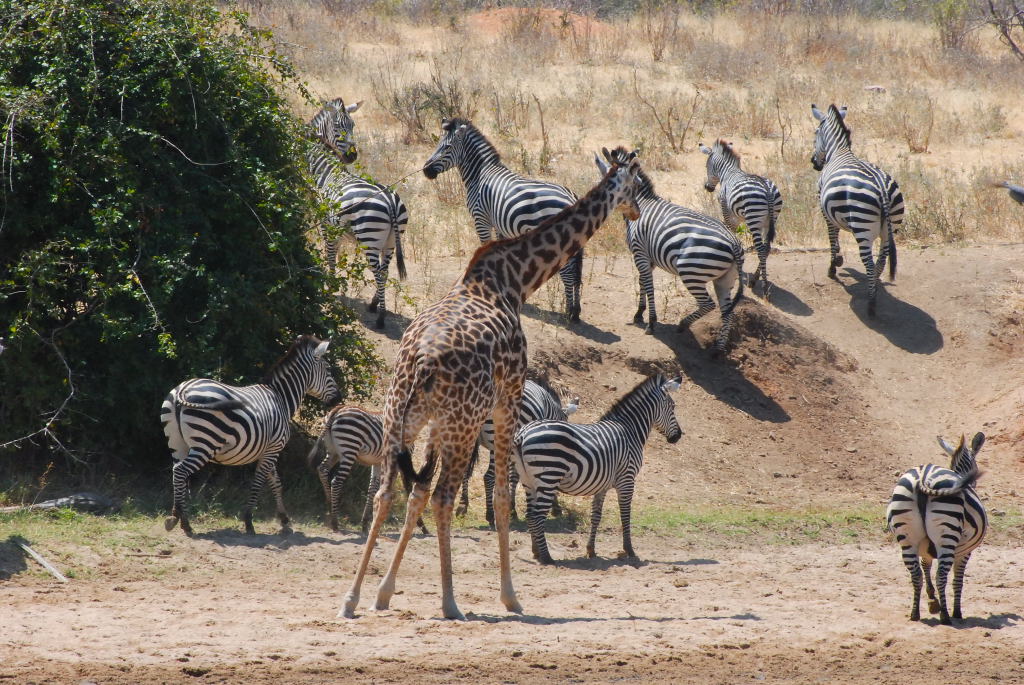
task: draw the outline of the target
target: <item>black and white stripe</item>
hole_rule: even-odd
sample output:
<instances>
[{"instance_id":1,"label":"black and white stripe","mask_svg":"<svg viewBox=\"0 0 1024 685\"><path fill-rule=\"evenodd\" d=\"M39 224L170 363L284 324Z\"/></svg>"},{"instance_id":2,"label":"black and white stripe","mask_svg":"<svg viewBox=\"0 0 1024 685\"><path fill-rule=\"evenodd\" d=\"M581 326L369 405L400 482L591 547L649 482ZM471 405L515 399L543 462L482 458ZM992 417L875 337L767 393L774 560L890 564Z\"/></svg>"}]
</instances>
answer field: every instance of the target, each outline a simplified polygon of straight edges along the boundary
<instances>
[{"instance_id":1,"label":"black and white stripe","mask_svg":"<svg viewBox=\"0 0 1024 685\"><path fill-rule=\"evenodd\" d=\"M565 420L578 409L579 401L578 397L564 407L557 392L545 383L527 379L524 385L518 428L539 420ZM495 479L494 446L494 427L492 419L488 419L483 425L464 479L461 494L461 503L455 515L465 515L469 505L469 481L479 457L479 451L481 447L490 451L489 464L484 475L486 519L490 526L494 528L493 490ZM519 479L513 465L510 462L509 483L511 494L511 518L519 520L515 507L515 495ZM553 507L557 509L557 501Z\"/></svg>"},{"instance_id":2,"label":"black and white stripe","mask_svg":"<svg viewBox=\"0 0 1024 685\"><path fill-rule=\"evenodd\" d=\"M620 400L595 424L574 424L563 421L541 421L528 424L517 433L512 448L516 468L527 493L527 519L532 539L533 555L542 563L552 563L544 533L544 522L556 492L593 497L590 534L587 546L588 557L595 557L595 542L606 492L613 487L617 491L622 527L623 549L627 557L635 558L630 531L631 504L637 475L642 465L644 447L652 427L656 427L672 444L683 435L675 415L675 404L670 393L680 387L681 379L669 380L659 374L642 382Z\"/></svg>"},{"instance_id":3,"label":"black and white stripe","mask_svg":"<svg viewBox=\"0 0 1024 685\"><path fill-rule=\"evenodd\" d=\"M926 582L930 612L940 614L941 624L951 624L951 618L947 608L945 591L950 568L953 572L954 604L952 618L962 620L961 597L965 569L973 551L982 541L987 529L987 519L983 505L973 486L980 473L974 458L986 439L980 431L974 436L971 446L967 448L963 436L956 448L940 437L939 444L951 458L950 468L944 468L929 464L910 469L899 478L887 509L887 522L902 550L902 559L910 574L913 588L913 597L910 620L918 621L922 574ZM939 561L934 587L931 578L932 560Z\"/></svg>"},{"instance_id":4,"label":"black and white stripe","mask_svg":"<svg viewBox=\"0 0 1024 685\"><path fill-rule=\"evenodd\" d=\"M758 266L749 282L751 288L762 278L764 296L768 298L771 286L767 276L766 261L776 234L777 219L783 207L782 197L776 184L767 178L742 171L740 164L740 157L729 142L719 138L711 148L701 144L699 149L707 156L705 189L712 193L719 186L719 198L725 223L735 232L743 224L749 229L759 260Z\"/></svg>"},{"instance_id":5,"label":"black and white stripe","mask_svg":"<svg viewBox=\"0 0 1024 685\"><path fill-rule=\"evenodd\" d=\"M371 182L351 173L339 164L354 161L356 153L353 137L354 124L351 115L362 103L347 106L338 98L325 104L310 122L316 142L310 146L307 156L311 172L321 193L334 206L328 220L339 230L348 227L365 253L367 261L374 275L376 291L368 306L368 311L377 313L376 328L383 328L386 313L385 290L391 258L395 255L400 279L406 278L402 239L408 220L408 212L404 203L395 192L383 185ZM332 237L322 234L326 262L332 270L336 264L340 235Z\"/></svg>"},{"instance_id":6,"label":"black and white stripe","mask_svg":"<svg viewBox=\"0 0 1024 685\"><path fill-rule=\"evenodd\" d=\"M469 120L454 118L441 121L442 134L436 149L423 166L425 176L431 180L450 168L457 167L465 184L468 208L473 218L476 231L481 242L485 243L494 237L502 239L515 237L540 225L543 221L575 203L578 197L562 185L525 178L511 171L503 164L496 148ZM566 312L570 321L578 321L580 313L583 250L579 250L560 272L565 291Z\"/></svg>"},{"instance_id":7,"label":"black and white stripe","mask_svg":"<svg viewBox=\"0 0 1024 685\"><path fill-rule=\"evenodd\" d=\"M741 276L744 252L738 239L721 221L662 199L657 193L650 178L641 170L639 174L640 186L636 198L641 211L639 220L627 222L627 241L639 275L640 297L634 323L643 325L645 309L649 309L646 333L653 334L657 320L654 291L653 268L658 267L681 278L685 286L697 301L698 309L682 319L676 330L682 331L716 307L707 290L708 283L713 285L721 312L722 324L715 342L714 353L724 353L727 344L735 306L743 296L744 285ZM608 167L600 157L595 157L599 171ZM734 296L732 291L735 283L738 287Z\"/></svg>"},{"instance_id":8,"label":"black and white stripe","mask_svg":"<svg viewBox=\"0 0 1024 685\"><path fill-rule=\"evenodd\" d=\"M833 104L825 114L812 104L812 113L820 123L816 132L814 152L811 159L812 167L821 172L818 184L820 206L827 225L831 257L828 276L836 280L836 268L843 265L838 236L840 229L849 231L855 236L869 286L868 314L874 316L879 279L888 259L890 281L896 277L897 257L894 235L903 218L904 200L898 185L889 175L877 167L856 157L852 152L850 144L850 131L845 124L846 107L838 108ZM877 263L872 256L873 244L881 236L881 243Z\"/></svg>"},{"instance_id":9,"label":"black and white stripe","mask_svg":"<svg viewBox=\"0 0 1024 685\"><path fill-rule=\"evenodd\" d=\"M210 462L232 467L257 462L257 468L244 513L245 531L253 534L252 513L264 484L269 480L277 505L277 513L284 533L290 532L288 515L285 510L276 466L278 456L290 437L290 420L306 393L329 403L339 400L339 392L325 357L329 342L305 334L296 340L286 354L269 371L264 383L239 387L204 378L191 379L180 384L170 391L162 404L161 421L175 462L172 471L174 501L171 516L165 523L169 531L180 521L183 531L190 536L193 532L183 505L189 477Z\"/></svg>"}]
</instances>

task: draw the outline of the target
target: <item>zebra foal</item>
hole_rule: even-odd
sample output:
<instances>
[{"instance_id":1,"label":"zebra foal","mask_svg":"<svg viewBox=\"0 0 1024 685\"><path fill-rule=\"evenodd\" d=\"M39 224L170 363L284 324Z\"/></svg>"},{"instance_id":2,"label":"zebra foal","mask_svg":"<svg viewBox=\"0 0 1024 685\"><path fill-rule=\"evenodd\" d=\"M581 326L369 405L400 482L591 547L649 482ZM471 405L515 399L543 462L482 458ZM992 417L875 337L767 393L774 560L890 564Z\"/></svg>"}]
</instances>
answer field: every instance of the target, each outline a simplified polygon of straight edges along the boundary
<instances>
[{"instance_id":1,"label":"zebra foal","mask_svg":"<svg viewBox=\"0 0 1024 685\"><path fill-rule=\"evenodd\" d=\"M711 193L719 186L719 199L725 223L735 232L741 224L745 224L750 231L753 243L758 255L759 263L748 284L752 288L762 278L764 297L768 299L771 287L767 274L767 258L776 234L776 223L783 206L782 198L778 188L770 179L743 171L740 165L741 160L730 142L720 138L710 148L700 143L699 149L707 156L705 189Z\"/></svg>"},{"instance_id":2,"label":"zebra foal","mask_svg":"<svg viewBox=\"0 0 1024 685\"><path fill-rule=\"evenodd\" d=\"M184 505L189 478L209 462L231 466L258 463L243 517L246 532L253 535L252 512L267 480L275 497L282 535L291 533L290 521L284 506L276 460L290 437L290 420L306 393L328 403L338 402L340 394L324 355L330 343L305 334L297 339L286 353L268 372L264 383L239 387L204 378L190 379L173 388L162 403L161 420L174 463L172 471L173 501L171 516L164 523L170 531L180 522L182 530L190 537L193 533Z\"/></svg>"},{"instance_id":3,"label":"zebra foal","mask_svg":"<svg viewBox=\"0 0 1024 685\"><path fill-rule=\"evenodd\" d=\"M496 148L473 123L464 118L442 119L441 137L435 150L422 167L425 175L430 181L453 167L458 168L466 189L468 209L473 218L476 232L482 244L495 237L499 239L514 238L540 225L546 219L574 204L578 199L573 192L561 185L522 177L505 166ZM574 322L580 320L583 251L582 247L559 272L565 289L565 306L568 319Z\"/></svg>"},{"instance_id":4,"label":"zebra foal","mask_svg":"<svg viewBox=\"0 0 1024 685\"><path fill-rule=\"evenodd\" d=\"M979 431L968 448L963 436L956 448L939 436L938 443L951 459L949 469L929 464L910 469L899 478L887 509L887 523L901 548L903 561L911 576L913 594L910 621L920 620L920 598L922 574L926 582L930 612L939 614L942 625L952 623L946 601L946 588L949 571L953 570L954 604L952 618L962 620L961 599L965 569L972 553L982 541L987 529L987 519L984 507L974 488L975 482L980 475L975 458L986 439ZM934 587L931 576L931 565L936 559L938 563Z\"/></svg>"},{"instance_id":5,"label":"zebra foal","mask_svg":"<svg viewBox=\"0 0 1024 685\"><path fill-rule=\"evenodd\" d=\"M624 556L630 559L637 558L631 543L630 517L636 477L642 465L644 447L652 427L656 427L671 445L679 440L683 434L675 415L675 404L670 393L680 388L681 378L670 380L659 374L643 381L618 401L595 424L574 424L562 421L538 421L523 427L514 437L512 449L515 466L527 493L527 520L531 535L533 555L542 565L552 563L544 531L544 522L556 492L574 495L592 496L591 528L587 545L587 557L594 557L596 537L606 492L614 487L619 502Z\"/></svg>"},{"instance_id":6,"label":"zebra foal","mask_svg":"<svg viewBox=\"0 0 1024 685\"><path fill-rule=\"evenodd\" d=\"M904 202L899 186L893 178L876 166L856 157L851 150L851 133L845 122L846 108L837 108L833 103L825 114L812 104L812 115L820 122L816 131L814 149L811 162L814 169L821 172L818 183L820 207L827 225L831 258L828 276L837 281L836 269L844 263L838 240L839 229L850 231L855 237L869 286L868 315L874 317L880 275L889 260L889 280L896 279L897 257L894 235L903 218ZM873 257L873 244L881 236L881 243L877 263Z\"/></svg>"},{"instance_id":7,"label":"zebra foal","mask_svg":"<svg viewBox=\"0 0 1024 685\"><path fill-rule=\"evenodd\" d=\"M377 314L375 325L379 330L385 326L385 290L391 258L395 256L400 280L406 277L402 239L408 220L408 212L404 203L398 195L386 186L368 181L351 173L337 162L350 163L356 159L357 151L353 140L354 122L350 115L360 107L361 101L346 107L340 97L325 104L310 122L315 142L306 154L311 173L321 194L335 206L328 220L337 229L350 228L357 242L363 249L375 280L375 293L368 305L368 311ZM321 231L325 260L329 268L335 269L340 236L332 237Z\"/></svg>"}]
</instances>

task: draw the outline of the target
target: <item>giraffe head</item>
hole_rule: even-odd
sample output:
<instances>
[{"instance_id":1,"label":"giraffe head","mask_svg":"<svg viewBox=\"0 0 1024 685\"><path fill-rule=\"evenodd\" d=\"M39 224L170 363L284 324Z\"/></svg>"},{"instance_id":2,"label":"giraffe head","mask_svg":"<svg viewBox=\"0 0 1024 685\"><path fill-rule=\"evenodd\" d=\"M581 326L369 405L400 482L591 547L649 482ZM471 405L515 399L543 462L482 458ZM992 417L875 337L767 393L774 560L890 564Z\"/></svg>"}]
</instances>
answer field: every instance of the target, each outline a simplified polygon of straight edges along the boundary
<instances>
[{"instance_id":1,"label":"giraffe head","mask_svg":"<svg viewBox=\"0 0 1024 685\"><path fill-rule=\"evenodd\" d=\"M628 221L636 221L640 216L640 210L637 200L637 196L641 183L638 151L629 152L624 147L620 146L611 151L606 148L602 149L603 158L595 154L595 164L605 178L612 176L609 191L616 203L616 207Z\"/></svg>"},{"instance_id":2,"label":"giraffe head","mask_svg":"<svg viewBox=\"0 0 1024 685\"><path fill-rule=\"evenodd\" d=\"M730 167L739 167L740 157L734 150L732 142L719 138L711 148L701 143L698 144L700 151L708 157L706 164L706 180L704 186L708 192L713 192L720 181L723 171Z\"/></svg>"},{"instance_id":3,"label":"giraffe head","mask_svg":"<svg viewBox=\"0 0 1024 685\"><path fill-rule=\"evenodd\" d=\"M341 97L328 101L324 101L322 109L314 117L310 123L314 129L316 137L334 153L342 163L347 164L355 161L358 154L353 136L354 124L351 114L360 108L362 101L346 106Z\"/></svg>"},{"instance_id":4,"label":"giraffe head","mask_svg":"<svg viewBox=\"0 0 1024 685\"><path fill-rule=\"evenodd\" d=\"M811 158L812 167L817 171L821 171L825 164L829 155L837 141L844 141L847 146L850 142L850 130L845 123L845 118L847 111L847 106L839 108L832 104L827 113L822 113L813 103L811 107L814 118L820 122L816 131L814 151Z\"/></svg>"},{"instance_id":5,"label":"giraffe head","mask_svg":"<svg viewBox=\"0 0 1024 685\"><path fill-rule=\"evenodd\" d=\"M435 179L439 174L457 165L459 161L464 141L471 123L464 119L455 118L453 119L443 119L441 123L442 134L435 150L423 166L424 175L431 180Z\"/></svg>"}]
</instances>

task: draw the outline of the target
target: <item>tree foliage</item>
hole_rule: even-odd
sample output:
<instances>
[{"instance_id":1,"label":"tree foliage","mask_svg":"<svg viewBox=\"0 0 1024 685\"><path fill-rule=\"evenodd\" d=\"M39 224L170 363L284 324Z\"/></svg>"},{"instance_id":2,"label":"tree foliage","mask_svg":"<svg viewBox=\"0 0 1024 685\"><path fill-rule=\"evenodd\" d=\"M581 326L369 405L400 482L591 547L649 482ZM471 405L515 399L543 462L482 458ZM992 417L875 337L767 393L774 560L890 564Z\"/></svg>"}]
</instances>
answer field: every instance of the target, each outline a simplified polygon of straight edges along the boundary
<instances>
[{"instance_id":1,"label":"tree foliage","mask_svg":"<svg viewBox=\"0 0 1024 685\"><path fill-rule=\"evenodd\" d=\"M325 215L306 173L302 125L289 112L284 96L290 92L309 97L267 32L248 26L244 13L221 13L207 0L0 0L0 113L4 121L0 206L0 332L7 348L0 359L0 442L19 462L48 460L56 450L93 469L166 466L167 453L158 417L161 400L173 385L192 376L212 376L231 383L255 382L297 334L311 333L332 338L339 384L351 394L365 393L377 368L375 353L353 324L354 315L330 295L341 281L325 275L305 233Z\"/></svg>"}]
</instances>

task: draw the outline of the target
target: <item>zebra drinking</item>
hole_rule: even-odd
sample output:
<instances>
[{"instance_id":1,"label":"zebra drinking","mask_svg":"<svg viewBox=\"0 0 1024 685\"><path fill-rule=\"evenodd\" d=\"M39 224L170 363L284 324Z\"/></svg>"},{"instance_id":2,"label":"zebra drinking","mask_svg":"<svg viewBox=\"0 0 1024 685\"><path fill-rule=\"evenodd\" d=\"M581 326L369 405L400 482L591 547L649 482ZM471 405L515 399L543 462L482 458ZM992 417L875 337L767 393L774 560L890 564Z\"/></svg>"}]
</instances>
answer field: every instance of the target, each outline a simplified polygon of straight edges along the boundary
<instances>
[{"instance_id":1,"label":"zebra drinking","mask_svg":"<svg viewBox=\"0 0 1024 685\"><path fill-rule=\"evenodd\" d=\"M508 169L502 162L497 149L468 119L455 118L441 120L442 135L436 149L423 166L424 175L431 180L453 167L458 168L466 189L468 208L473 218L476 231L482 244L495 237L501 239L516 237L538 226L550 217L576 202L577 198L573 192L558 184L524 178ZM560 272L565 291L566 312L570 321L580 321L583 252L581 248Z\"/></svg>"},{"instance_id":2,"label":"zebra drinking","mask_svg":"<svg viewBox=\"0 0 1024 685\"><path fill-rule=\"evenodd\" d=\"M736 235L720 221L662 199L656 192L652 182L642 169L639 173L640 185L636 199L642 211L638 220L626 222L626 238L639 275L640 294L638 309L634 317L634 324L643 325L645 308L650 310L645 333L653 334L657 320L655 306L653 268L658 267L681 278L685 286L697 301L698 309L682 319L677 328L681 332L716 307L707 293L707 284L713 284L721 313L722 323L714 347L714 354L725 353L735 306L743 295L744 284L741 275L744 251ZM608 165L596 155L597 168L603 171ZM612 153L614 159L625 153L621 148ZM735 296L731 293L734 284L738 284Z\"/></svg>"},{"instance_id":3,"label":"zebra drinking","mask_svg":"<svg viewBox=\"0 0 1024 685\"><path fill-rule=\"evenodd\" d=\"M558 393L545 383L527 379L524 386L518 427L522 427L536 420L565 420L578 409L579 401L578 397L563 408ZM494 427L492 419L488 419L483 425L464 479L461 492L461 503L455 514L461 516L468 512L469 500L469 481L479 457L479 451L482 446L490 452L488 468L484 475L486 518L489 525L494 528L493 489L495 480L494 449ZM514 468L510 463L509 482L512 520L518 519L515 507L515 494L519 479ZM557 510L558 505L556 500L551 510Z\"/></svg>"},{"instance_id":4,"label":"zebra drinking","mask_svg":"<svg viewBox=\"0 0 1024 685\"><path fill-rule=\"evenodd\" d=\"M845 122L846 109L831 105L825 114L812 104L812 114L820 122L816 132L814 150L811 160L813 168L821 172L818 184L820 206L827 225L831 257L828 276L837 280L835 269L843 264L838 235L840 229L850 231L856 239L869 286L868 314L874 317L879 279L888 258L890 281L896 277L897 257L894 235L903 218L904 200L898 185L888 174L877 167L856 157L851 151L851 133ZM872 257L873 243L882 236L877 264Z\"/></svg>"},{"instance_id":5,"label":"zebra drinking","mask_svg":"<svg viewBox=\"0 0 1024 685\"><path fill-rule=\"evenodd\" d=\"M979 431L968 448L963 437L955 448L939 436L939 444L951 459L949 469L930 464L911 469L901 476L893 492L887 511L887 522L902 550L902 559L910 574L913 588L913 597L910 620L920 620L920 598L922 574L926 582L930 612L939 613L941 624L951 624L945 593L949 571L953 570L954 604L952 618L962 620L961 599L965 569L972 553L982 541L987 529L987 520L984 507L974 488L979 472L975 458L986 439ZM932 560L938 560L934 587L931 578Z\"/></svg>"},{"instance_id":6,"label":"zebra drinking","mask_svg":"<svg viewBox=\"0 0 1024 685\"><path fill-rule=\"evenodd\" d=\"M630 517L636 477L642 465L644 447L653 425L662 433L670 444L678 441L682 435L675 413L675 404L670 394L681 386L681 378L669 380L658 374L643 381L618 401L595 424L574 424L563 421L538 421L523 427L514 438L512 450L516 468L527 493L527 520L532 539L533 556L542 564L552 563L544 532L544 522L556 492L577 495L593 496L590 533L587 546L587 557L595 557L595 543L605 495L613 487L618 496L625 558L636 558L631 542Z\"/></svg>"},{"instance_id":7,"label":"zebra drinking","mask_svg":"<svg viewBox=\"0 0 1024 685\"><path fill-rule=\"evenodd\" d=\"M355 160L357 152L352 138L354 126L351 113L357 110L361 103L345 106L341 98L326 102L310 122L316 141L309 149L307 157L311 172L322 195L335 206L328 220L337 229L350 228L357 242L365 252L367 261L374 275L376 289L367 310L378 314L374 325L379 329L384 327L386 314L385 291L391 257L395 255L400 280L406 277L402 239L408 220L408 210L398 195L386 186L368 181L351 173L336 162L350 163ZM322 232L326 264L335 269L340 236L331 237Z\"/></svg>"},{"instance_id":8,"label":"zebra drinking","mask_svg":"<svg viewBox=\"0 0 1024 685\"><path fill-rule=\"evenodd\" d=\"M329 403L338 402L340 394L325 357L329 342L305 334L296 340L287 352L268 372L264 383L239 387L204 378L190 379L173 388L162 403L161 420L175 464L172 469L173 505L171 516L164 524L171 531L180 520L182 530L190 536L193 532L183 505L189 478L209 462L231 466L258 463L243 517L247 534L254 534L252 511L267 480L275 497L283 535L290 533L290 521L284 506L276 460L290 437L290 420L306 393Z\"/></svg>"},{"instance_id":9,"label":"zebra drinking","mask_svg":"<svg viewBox=\"0 0 1024 685\"><path fill-rule=\"evenodd\" d=\"M735 152L731 143L719 138L711 148L700 143L700 149L708 158L706 165L707 176L704 186L708 192L713 192L719 185L719 198L725 223L735 232L742 223L746 225L751 234L754 246L758 254L759 264L749 282L751 288L762 278L765 298L769 297L771 285L767 278L766 261L776 234L777 218L783 207L781 195L775 183L764 177L745 172L740 167L740 155Z\"/></svg>"}]
</instances>

